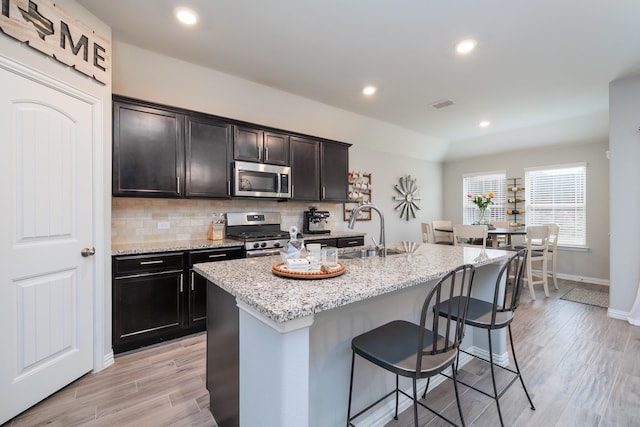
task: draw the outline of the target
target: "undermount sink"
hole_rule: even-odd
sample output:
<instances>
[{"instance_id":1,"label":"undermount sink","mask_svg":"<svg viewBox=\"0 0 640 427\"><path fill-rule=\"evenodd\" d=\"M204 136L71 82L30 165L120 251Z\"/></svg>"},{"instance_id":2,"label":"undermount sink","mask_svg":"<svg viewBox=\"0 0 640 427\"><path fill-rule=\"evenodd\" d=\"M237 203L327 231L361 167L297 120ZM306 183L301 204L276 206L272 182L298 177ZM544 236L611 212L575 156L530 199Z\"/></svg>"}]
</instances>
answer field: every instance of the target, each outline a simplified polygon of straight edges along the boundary
<instances>
[{"instance_id":1,"label":"undermount sink","mask_svg":"<svg viewBox=\"0 0 640 427\"><path fill-rule=\"evenodd\" d=\"M363 251L359 250L354 251L346 252L339 254L339 258L346 259L357 259L363 257ZM386 254L388 256L401 254L406 252L395 249L387 249ZM377 252L373 250L364 250L364 257L378 256Z\"/></svg>"}]
</instances>

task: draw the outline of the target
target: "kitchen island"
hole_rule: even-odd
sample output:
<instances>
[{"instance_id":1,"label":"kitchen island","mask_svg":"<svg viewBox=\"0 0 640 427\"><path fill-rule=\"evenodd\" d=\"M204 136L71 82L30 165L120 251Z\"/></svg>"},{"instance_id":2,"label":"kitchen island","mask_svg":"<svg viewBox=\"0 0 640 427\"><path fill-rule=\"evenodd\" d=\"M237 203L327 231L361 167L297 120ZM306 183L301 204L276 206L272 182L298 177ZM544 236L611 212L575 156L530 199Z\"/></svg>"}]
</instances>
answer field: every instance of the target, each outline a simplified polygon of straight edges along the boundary
<instances>
[{"instance_id":1,"label":"kitchen island","mask_svg":"<svg viewBox=\"0 0 640 427\"><path fill-rule=\"evenodd\" d=\"M280 258L270 257L195 265L195 271L208 279L208 322L207 387L211 396L211 410L219 426L332 426L345 425L351 352L350 343L353 337L393 319L417 320L422 302L429 289L440 277L461 264L470 263L477 267L473 293L476 297L490 300L500 264L512 254L508 251L426 244L419 247L414 253L362 259L346 260L346 273L335 278L318 280L301 280L278 277L271 274L271 267ZM357 411L373 401L374 397L391 388L395 379L369 364L358 361L353 407ZM392 417L392 411L383 407L373 412L363 425L382 423ZM467 332L463 346L467 348L484 345L472 332ZM503 336L496 348L499 357L507 353Z\"/></svg>"}]
</instances>

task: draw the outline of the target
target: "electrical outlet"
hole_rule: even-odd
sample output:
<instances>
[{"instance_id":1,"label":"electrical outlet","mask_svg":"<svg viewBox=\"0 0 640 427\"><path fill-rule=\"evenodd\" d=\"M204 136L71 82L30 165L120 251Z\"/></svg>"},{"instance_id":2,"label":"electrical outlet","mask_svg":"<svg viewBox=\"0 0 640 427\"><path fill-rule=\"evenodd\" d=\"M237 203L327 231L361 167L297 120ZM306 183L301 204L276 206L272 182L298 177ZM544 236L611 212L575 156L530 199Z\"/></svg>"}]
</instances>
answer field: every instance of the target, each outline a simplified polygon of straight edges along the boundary
<instances>
[{"instance_id":1,"label":"electrical outlet","mask_svg":"<svg viewBox=\"0 0 640 427\"><path fill-rule=\"evenodd\" d=\"M157 228L160 229L170 229L170 222L168 221L158 221L157 224Z\"/></svg>"}]
</instances>

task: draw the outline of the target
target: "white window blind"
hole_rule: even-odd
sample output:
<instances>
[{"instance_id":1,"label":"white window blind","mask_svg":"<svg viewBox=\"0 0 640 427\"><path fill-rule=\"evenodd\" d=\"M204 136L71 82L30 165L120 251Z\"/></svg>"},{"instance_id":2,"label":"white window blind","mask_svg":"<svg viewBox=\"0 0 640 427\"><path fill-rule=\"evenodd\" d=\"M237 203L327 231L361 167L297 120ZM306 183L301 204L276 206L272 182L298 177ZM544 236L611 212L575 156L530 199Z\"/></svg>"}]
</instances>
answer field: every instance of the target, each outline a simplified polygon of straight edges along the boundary
<instances>
[{"instance_id":1,"label":"white window blind","mask_svg":"<svg viewBox=\"0 0 640 427\"><path fill-rule=\"evenodd\" d=\"M495 196L493 199L494 204L489 205L489 221L505 221L505 207L506 199L505 195L506 189L506 172L487 172L480 174L467 174L463 176L463 224L472 224L476 219L478 208L466 195L471 194L474 196L494 192Z\"/></svg>"},{"instance_id":2,"label":"white window blind","mask_svg":"<svg viewBox=\"0 0 640 427\"><path fill-rule=\"evenodd\" d=\"M560 229L558 241L558 245L583 247L586 245L586 164L580 164L564 165L525 169L525 197L527 225L541 225L549 223L556 223Z\"/></svg>"}]
</instances>

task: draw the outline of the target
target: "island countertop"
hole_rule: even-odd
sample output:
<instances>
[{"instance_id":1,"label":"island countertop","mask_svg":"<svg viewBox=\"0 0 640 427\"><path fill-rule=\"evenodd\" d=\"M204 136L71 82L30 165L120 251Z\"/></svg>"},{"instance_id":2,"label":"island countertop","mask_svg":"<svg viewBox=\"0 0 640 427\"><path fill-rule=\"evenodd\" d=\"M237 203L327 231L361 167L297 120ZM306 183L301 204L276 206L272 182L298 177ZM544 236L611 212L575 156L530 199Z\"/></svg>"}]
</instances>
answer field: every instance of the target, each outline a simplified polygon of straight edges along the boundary
<instances>
[{"instance_id":1,"label":"island countertop","mask_svg":"<svg viewBox=\"0 0 640 427\"><path fill-rule=\"evenodd\" d=\"M280 277L273 274L271 270L272 265L280 261L280 256L265 257L198 264L194 265L194 270L210 281L266 317L276 322L286 322L331 309L424 283L438 278L462 264L471 264L478 266L506 260L513 252L502 250L429 244L424 244L411 254L390 255L385 258L371 257L365 259L345 260L346 272L342 275L335 278L307 280Z\"/></svg>"}]
</instances>

